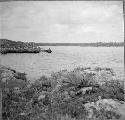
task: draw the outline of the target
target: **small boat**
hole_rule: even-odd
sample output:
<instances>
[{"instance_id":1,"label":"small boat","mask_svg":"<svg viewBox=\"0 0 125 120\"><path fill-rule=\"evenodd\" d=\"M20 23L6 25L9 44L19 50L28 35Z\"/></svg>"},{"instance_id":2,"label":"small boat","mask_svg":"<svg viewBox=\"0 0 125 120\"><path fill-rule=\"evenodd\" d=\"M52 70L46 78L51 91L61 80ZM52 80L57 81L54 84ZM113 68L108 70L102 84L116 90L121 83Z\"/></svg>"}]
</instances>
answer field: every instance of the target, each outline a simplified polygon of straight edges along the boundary
<instances>
[{"instance_id":1,"label":"small boat","mask_svg":"<svg viewBox=\"0 0 125 120\"><path fill-rule=\"evenodd\" d=\"M49 48L49 49L43 51L50 53L53 51Z\"/></svg>"}]
</instances>

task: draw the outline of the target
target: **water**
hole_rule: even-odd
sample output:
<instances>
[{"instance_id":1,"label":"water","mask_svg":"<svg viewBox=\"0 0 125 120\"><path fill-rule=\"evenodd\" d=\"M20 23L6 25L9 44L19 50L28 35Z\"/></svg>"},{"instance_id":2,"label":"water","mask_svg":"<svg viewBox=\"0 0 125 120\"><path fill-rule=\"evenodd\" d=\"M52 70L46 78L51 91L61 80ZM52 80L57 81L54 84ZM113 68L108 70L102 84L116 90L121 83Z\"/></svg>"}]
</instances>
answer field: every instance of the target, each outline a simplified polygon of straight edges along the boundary
<instances>
[{"instance_id":1,"label":"water","mask_svg":"<svg viewBox=\"0 0 125 120\"><path fill-rule=\"evenodd\" d=\"M43 52L42 52L38 54L15 54L17 53L13 54L0 55L1 64L12 68L16 70L21 72L25 72L28 74L27 77L32 80L34 80L38 78L43 75L49 75L53 72L55 72L64 69L72 70L73 68L81 66L86 67L97 67L95 66L103 67L107 67L111 68L115 71L117 76L123 78L124 74L124 47L77 47L57 46L59 47L51 46L46 46L41 48L51 48L53 52L51 54Z\"/></svg>"}]
</instances>

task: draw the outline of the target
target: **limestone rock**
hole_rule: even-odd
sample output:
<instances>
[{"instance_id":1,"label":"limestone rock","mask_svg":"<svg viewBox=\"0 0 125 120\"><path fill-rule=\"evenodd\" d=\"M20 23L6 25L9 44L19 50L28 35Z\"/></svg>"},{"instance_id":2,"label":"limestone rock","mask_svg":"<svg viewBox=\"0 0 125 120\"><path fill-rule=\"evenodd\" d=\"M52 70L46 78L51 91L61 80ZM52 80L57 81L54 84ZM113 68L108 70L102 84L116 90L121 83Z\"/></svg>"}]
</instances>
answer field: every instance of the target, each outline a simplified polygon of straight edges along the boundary
<instances>
[{"instance_id":1,"label":"limestone rock","mask_svg":"<svg viewBox=\"0 0 125 120\"><path fill-rule=\"evenodd\" d=\"M88 112L88 118L97 118L101 116L102 116L106 119L107 118L113 119L111 120L125 118L125 110L124 112L125 108L125 103L121 103L118 101L112 100L114 99L101 99L96 102L87 103L84 105L86 109Z\"/></svg>"}]
</instances>

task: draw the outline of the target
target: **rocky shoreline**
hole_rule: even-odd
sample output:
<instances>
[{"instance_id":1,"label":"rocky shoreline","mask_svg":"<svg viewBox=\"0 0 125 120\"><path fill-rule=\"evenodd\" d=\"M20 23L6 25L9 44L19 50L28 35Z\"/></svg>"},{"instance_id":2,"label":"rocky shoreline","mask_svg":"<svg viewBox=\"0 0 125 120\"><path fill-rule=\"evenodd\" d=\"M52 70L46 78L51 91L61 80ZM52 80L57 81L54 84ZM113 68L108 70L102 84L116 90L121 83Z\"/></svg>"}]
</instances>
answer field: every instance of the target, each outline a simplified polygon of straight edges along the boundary
<instances>
[{"instance_id":1,"label":"rocky shoreline","mask_svg":"<svg viewBox=\"0 0 125 120\"><path fill-rule=\"evenodd\" d=\"M125 111L124 90L124 81L118 79L112 69L108 68L102 68L98 67L94 68L77 68L72 71L63 70L52 74L50 77L43 76L37 80L32 83L26 79L26 73L20 73L10 68L4 66L0 66L0 74L2 93L2 114L3 120L118 120L124 120L125 116L124 111Z\"/></svg>"},{"instance_id":2,"label":"rocky shoreline","mask_svg":"<svg viewBox=\"0 0 125 120\"><path fill-rule=\"evenodd\" d=\"M29 42L14 41L6 39L0 39L0 52L1 54L14 53L36 53L45 52L50 53L53 51L50 49L44 50L40 50L42 49L36 45L36 43L31 42L27 43Z\"/></svg>"},{"instance_id":3,"label":"rocky shoreline","mask_svg":"<svg viewBox=\"0 0 125 120\"><path fill-rule=\"evenodd\" d=\"M1 48L1 54L14 53L40 53L41 51L41 49L39 48L26 49L22 49L18 48L20 49L7 48Z\"/></svg>"}]
</instances>

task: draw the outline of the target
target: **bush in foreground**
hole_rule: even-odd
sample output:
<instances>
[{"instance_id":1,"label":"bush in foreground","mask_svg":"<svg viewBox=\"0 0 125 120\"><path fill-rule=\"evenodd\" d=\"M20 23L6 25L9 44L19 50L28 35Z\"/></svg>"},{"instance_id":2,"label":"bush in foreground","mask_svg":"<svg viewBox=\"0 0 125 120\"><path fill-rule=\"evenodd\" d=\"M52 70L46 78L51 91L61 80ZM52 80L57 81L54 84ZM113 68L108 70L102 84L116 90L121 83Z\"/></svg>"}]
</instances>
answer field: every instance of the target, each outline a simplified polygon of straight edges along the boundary
<instances>
[{"instance_id":1,"label":"bush in foreground","mask_svg":"<svg viewBox=\"0 0 125 120\"><path fill-rule=\"evenodd\" d=\"M117 119L121 119L124 115L121 111L125 108L122 107L125 105L124 100L124 85L122 80L122 82L116 78L115 74L112 69L108 68L77 68L70 72L66 70L60 71L52 74L51 77L42 76L42 77L33 83L26 80L26 74L18 73L14 70L4 67L0 67L0 75L2 83L3 99L3 120L8 120L6 119L15 120L84 120L106 120L112 118L113 120Z\"/></svg>"}]
</instances>

